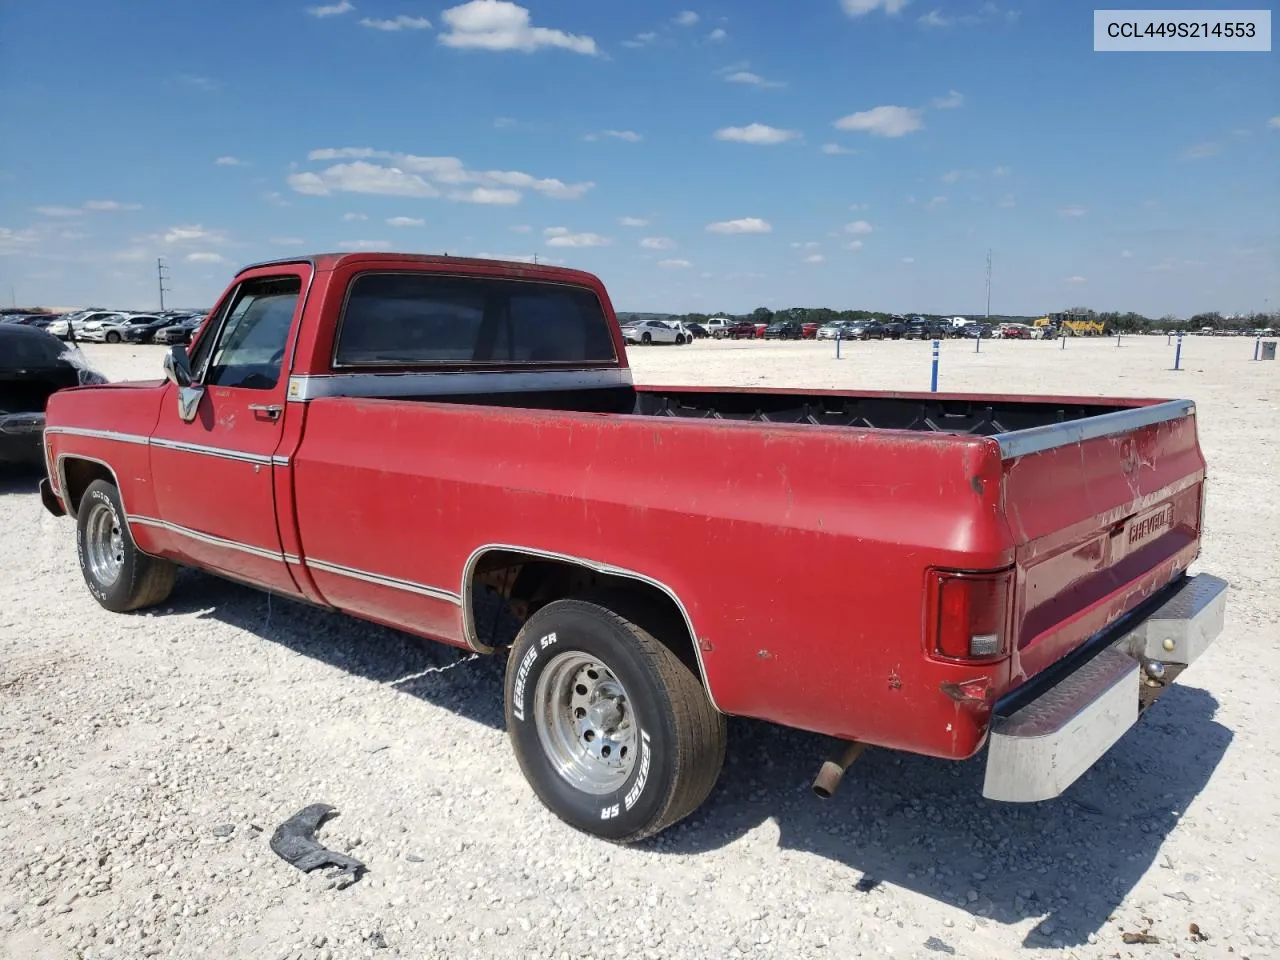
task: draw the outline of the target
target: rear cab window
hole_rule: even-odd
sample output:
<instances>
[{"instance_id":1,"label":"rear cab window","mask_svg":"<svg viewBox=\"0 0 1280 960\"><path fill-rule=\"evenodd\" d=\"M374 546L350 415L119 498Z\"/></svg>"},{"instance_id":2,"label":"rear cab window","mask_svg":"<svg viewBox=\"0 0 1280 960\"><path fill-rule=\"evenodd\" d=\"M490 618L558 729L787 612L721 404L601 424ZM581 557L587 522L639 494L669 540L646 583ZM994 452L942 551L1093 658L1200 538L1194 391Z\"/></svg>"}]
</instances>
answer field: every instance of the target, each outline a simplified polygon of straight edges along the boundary
<instances>
[{"instance_id":1,"label":"rear cab window","mask_svg":"<svg viewBox=\"0 0 1280 960\"><path fill-rule=\"evenodd\" d=\"M555 282L418 273L371 272L355 276L348 290L334 347L333 367L501 367L530 365L616 366L618 362L610 326L598 296L589 288Z\"/></svg>"}]
</instances>

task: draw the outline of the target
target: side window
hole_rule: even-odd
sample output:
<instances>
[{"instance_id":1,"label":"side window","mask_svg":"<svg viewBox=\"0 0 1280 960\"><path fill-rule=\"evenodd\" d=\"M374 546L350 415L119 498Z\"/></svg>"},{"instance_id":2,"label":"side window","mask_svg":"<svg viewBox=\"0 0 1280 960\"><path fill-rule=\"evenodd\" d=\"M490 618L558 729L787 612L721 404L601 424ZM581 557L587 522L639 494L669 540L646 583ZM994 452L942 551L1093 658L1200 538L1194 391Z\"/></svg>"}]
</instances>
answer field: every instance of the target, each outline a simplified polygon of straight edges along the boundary
<instances>
[{"instance_id":1,"label":"side window","mask_svg":"<svg viewBox=\"0 0 1280 960\"><path fill-rule=\"evenodd\" d=\"M220 331L210 329L210 335L203 338L192 368L205 384L249 389L270 390L278 384L283 364L285 348L301 286L299 277L251 279L241 285L229 307Z\"/></svg>"}]
</instances>

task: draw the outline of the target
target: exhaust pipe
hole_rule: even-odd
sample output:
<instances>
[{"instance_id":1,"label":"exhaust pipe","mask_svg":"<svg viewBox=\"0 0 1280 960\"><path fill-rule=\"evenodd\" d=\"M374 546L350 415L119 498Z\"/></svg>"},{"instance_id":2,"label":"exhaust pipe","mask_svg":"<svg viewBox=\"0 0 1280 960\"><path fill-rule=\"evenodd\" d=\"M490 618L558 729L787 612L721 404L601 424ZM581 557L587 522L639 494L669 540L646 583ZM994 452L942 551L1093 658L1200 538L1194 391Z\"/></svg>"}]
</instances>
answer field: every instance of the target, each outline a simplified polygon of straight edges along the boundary
<instances>
[{"instance_id":1,"label":"exhaust pipe","mask_svg":"<svg viewBox=\"0 0 1280 960\"><path fill-rule=\"evenodd\" d=\"M841 741L822 765L812 785L813 792L820 799L830 799L836 791L847 769L865 750L866 744L855 741Z\"/></svg>"}]
</instances>

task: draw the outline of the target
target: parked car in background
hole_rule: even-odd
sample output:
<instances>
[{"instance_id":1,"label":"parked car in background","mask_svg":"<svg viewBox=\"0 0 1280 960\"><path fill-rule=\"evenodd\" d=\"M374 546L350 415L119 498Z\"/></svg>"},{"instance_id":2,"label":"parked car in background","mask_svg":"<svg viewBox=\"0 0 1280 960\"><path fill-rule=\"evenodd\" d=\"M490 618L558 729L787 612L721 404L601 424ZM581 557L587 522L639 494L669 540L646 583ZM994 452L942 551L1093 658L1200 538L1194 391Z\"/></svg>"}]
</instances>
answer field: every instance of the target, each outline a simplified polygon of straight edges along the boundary
<instances>
[{"instance_id":1,"label":"parked car in background","mask_svg":"<svg viewBox=\"0 0 1280 960\"><path fill-rule=\"evenodd\" d=\"M150 342L155 332L166 324L165 319L153 315L142 314L138 315L118 315L87 326L77 334L78 339L91 342L119 343L124 341L138 343Z\"/></svg>"},{"instance_id":2,"label":"parked car in background","mask_svg":"<svg viewBox=\"0 0 1280 960\"><path fill-rule=\"evenodd\" d=\"M724 328L723 336L732 339L747 339L754 338L756 334L756 327L753 321L746 320L734 321Z\"/></svg>"},{"instance_id":3,"label":"parked car in background","mask_svg":"<svg viewBox=\"0 0 1280 960\"><path fill-rule=\"evenodd\" d=\"M1026 325L1020 324L1007 324L1002 328L1001 337L1004 339L1011 339L1028 340L1033 339L1032 329Z\"/></svg>"},{"instance_id":4,"label":"parked car in background","mask_svg":"<svg viewBox=\"0 0 1280 960\"><path fill-rule=\"evenodd\" d=\"M767 325L763 335L764 339L801 339L803 335L803 329L800 323L793 321L784 321Z\"/></svg>"},{"instance_id":5,"label":"parked car in background","mask_svg":"<svg viewBox=\"0 0 1280 960\"><path fill-rule=\"evenodd\" d=\"M815 322L806 322L801 325L802 329L802 339L815 339L820 325Z\"/></svg>"},{"instance_id":6,"label":"parked car in background","mask_svg":"<svg viewBox=\"0 0 1280 960\"><path fill-rule=\"evenodd\" d=\"M842 321L844 320L830 323L820 326L815 337L820 340L852 339L849 329L854 323L851 321Z\"/></svg>"},{"instance_id":7,"label":"parked car in background","mask_svg":"<svg viewBox=\"0 0 1280 960\"><path fill-rule=\"evenodd\" d=\"M727 328L732 325L733 321L728 318L720 317L716 317L708 320L704 325L713 338L720 338L726 335Z\"/></svg>"},{"instance_id":8,"label":"parked car in background","mask_svg":"<svg viewBox=\"0 0 1280 960\"><path fill-rule=\"evenodd\" d=\"M151 342L163 344L185 344L190 342L194 333L204 320L203 316L190 317L160 328L153 333Z\"/></svg>"},{"instance_id":9,"label":"parked car in background","mask_svg":"<svg viewBox=\"0 0 1280 960\"><path fill-rule=\"evenodd\" d=\"M930 320L923 318L914 318L906 324L903 335L903 339L918 339L922 340L945 339L953 336L953 327L945 322Z\"/></svg>"},{"instance_id":10,"label":"parked car in background","mask_svg":"<svg viewBox=\"0 0 1280 960\"><path fill-rule=\"evenodd\" d=\"M983 323L971 322L960 328L959 337L973 339L987 339L991 338L992 331L990 326Z\"/></svg>"},{"instance_id":11,"label":"parked car in background","mask_svg":"<svg viewBox=\"0 0 1280 960\"><path fill-rule=\"evenodd\" d=\"M902 339L906 331L907 323L903 318L894 318L889 321L881 323L880 326L883 339Z\"/></svg>"},{"instance_id":12,"label":"parked car in background","mask_svg":"<svg viewBox=\"0 0 1280 960\"><path fill-rule=\"evenodd\" d=\"M43 330L29 325L13 323L0 325L0 464L39 464L43 462L42 440L48 399L56 390L86 384L98 384L106 382L102 376L92 371L59 339Z\"/></svg>"},{"instance_id":13,"label":"parked car in background","mask_svg":"<svg viewBox=\"0 0 1280 960\"><path fill-rule=\"evenodd\" d=\"M626 342L645 345L660 343L683 344L685 340L685 335L674 327L663 321L655 320L643 320L623 328Z\"/></svg>"},{"instance_id":14,"label":"parked car in background","mask_svg":"<svg viewBox=\"0 0 1280 960\"><path fill-rule=\"evenodd\" d=\"M885 336L882 324L877 321L866 320L851 322L846 328L846 335L853 339L866 340L874 339L883 340Z\"/></svg>"},{"instance_id":15,"label":"parked car in background","mask_svg":"<svg viewBox=\"0 0 1280 960\"><path fill-rule=\"evenodd\" d=\"M692 334L694 339L700 339L709 338L711 335L707 328L697 322L690 322L684 325L687 331Z\"/></svg>"}]
</instances>

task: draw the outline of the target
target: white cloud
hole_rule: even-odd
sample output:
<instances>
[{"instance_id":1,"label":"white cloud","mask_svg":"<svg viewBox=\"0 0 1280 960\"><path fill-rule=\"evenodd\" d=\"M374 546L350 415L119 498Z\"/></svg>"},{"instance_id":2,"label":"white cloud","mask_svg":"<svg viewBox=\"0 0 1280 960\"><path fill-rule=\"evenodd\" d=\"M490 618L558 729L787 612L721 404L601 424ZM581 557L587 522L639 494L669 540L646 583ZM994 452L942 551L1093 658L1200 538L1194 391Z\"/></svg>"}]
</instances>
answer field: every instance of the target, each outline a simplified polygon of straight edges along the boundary
<instances>
[{"instance_id":1,"label":"white cloud","mask_svg":"<svg viewBox=\"0 0 1280 960\"><path fill-rule=\"evenodd\" d=\"M887 137L899 137L923 128L922 111L918 109L890 105L886 105L851 114L834 121L833 126L841 130L864 131L874 136Z\"/></svg>"},{"instance_id":2,"label":"white cloud","mask_svg":"<svg viewBox=\"0 0 1280 960\"><path fill-rule=\"evenodd\" d=\"M15 230L11 228L0 226L0 255L10 255L19 253L37 241L37 236L34 230Z\"/></svg>"},{"instance_id":3,"label":"white cloud","mask_svg":"<svg viewBox=\"0 0 1280 960\"><path fill-rule=\"evenodd\" d=\"M804 263L819 264L825 262L825 256L819 253L815 253L805 257Z\"/></svg>"},{"instance_id":4,"label":"white cloud","mask_svg":"<svg viewBox=\"0 0 1280 960\"><path fill-rule=\"evenodd\" d=\"M528 225L513 225L508 228L511 232L523 234L527 234L532 232L532 227Z\"/></svg>"},{"instance_id":5,"label":"white cloud","mask_svg":"<svg viewBox=\"0 0 1280 960\"><path fill-rule=\"evenodd\" d=\"M913 256L906 256L901 259L904 264L914 264L916 261Z\"/></svg>"},{"instance_id":6,"label":"white cloud","mask_svg":"<svg viewBox=\"0 0 1280 960\"><path fill-rule=\"evenodd\" d=\"M887 15L897 15L906 5L909 0L841 0L841 5L846 14L851 17L859 17L879 9L883 9Z\"/></svg>"},{"instance_id":7,"label":"white cloud","mask_svg":"<svg viewBox=\"0 0 1280 960\"><path fill-rule=\"evenodd\" d=\"M866 220L858 220L845 225L844 232L856 235L864 235L872 233L874 230L873 226Z\"/></svg>"},{"instance_id":8,"label":"white cloud","mask_svg":"<svg viewBox=\"0 0 1280 960\"><path fill-rule=\"evenodd\" d=\"M738 83L756 86L762 88L778 88L786 86L784 82L767 80L756 73L744 70L738 70L725 75L726 82Z\"/></svg>"},{"instance_id":9,"label":"white cloud","mask_svg":"<svg viewBox=\"0 0 1280 960\"><path fill-rule=\"evenodd\" d=\"M328 195L333 192L346 192L393 196L418 197L439 197L439 191L420 176L392 167L386 167L361 161L351 163L336 164L319 173L308 172L291 174L286 178L289 185L297 192L310 195Z\"/></svg>"},{"instance_id":10,"label":"white cloud","mask_svg":"<svg viewBox=\"0 0 1280 960\"><path fill-rule=\"evenodd\" d=\"M845 244L845 249L856 250L861 250L864 246L864 241L856 239Z\"/></svg>"},{"instance_id":11,"label":"white cloud","mask_svg":"<svg viewBox=\"0 0 1280 960\"><path fill-rule=\"evenodd\" d=\"M1016 206L1016 202L1014 196L1011 194L1006 194L999 202L998 206L1002 208L1012 208Z\"/></svg>"},{"instance_id":12,"label":"white cloud","mask_svg":"<svg viewBox=\"0 0 1280 960\"><path fill-rule=\"evenodd\" d=\"M234 156L219 156L215 161L215 165L223 166L236 167L248 166L246 162Z\"/></svg>"},{"instance_id":13,"label":"white cloud","mask_svg":"<svg viewBox=\"0 0 1280 960\"><path fill-rule=\"evenodd\" d=\"M650 223L648 219L625 216L618 219L618 223L622 226L635 228L644 227Z\"/></svg>"},{"instance_id":14,"label":"white cloud","mask_svg":"<svg viewBox=\"0 0 1280 960\"><path fill-rule=\"evenodd\" d=\"M1267 125L1269 128L1280 129L1280 115L1276 115L1278 116L1273 117L1268 120Z\"/></svg>"},{"instance_id":15,"label":"white cloud","mask_svg":"<svg viewBox=\"0 0 1280 960\"><path fill-rule=\"evenodd\" d=\"M391 19L363 18L358 21L360 25L368 28L386 32L397 32L403 30L417 30L430 29L432 25L426 17L413 17L401 14Z\"/></svg>"},{"instance_id":16,"label":"white cloud","mask_svg":"<svg viewBox=\"0 0 1280 960\"><path fill-rule=\"evenodd\" d=\"M664 259L657 262L657 266L665 268L688 268L692 266L692 263L685 259L673 258L671 259Z\"/></svg>"},{"instance_id":17,"label":"white cloud","mask_svg":"<svg viewBox=\"0 0 1280 960\"><path fill-rule=\"evenodd\" d=\"M991 171L991 175L996 178L1001 178L1008 175L1011 170L1007 167L1002 165L998 165Z\"/></svg>"},{"instance_id":18,"label":"white cloud","mask_svg":"<svg viewBox=\"0 0 1280 960\"><path fill-rule=\"evenodd\" d=\"M350 212L345 214L344 214L342 219L347 222L363 221L368 219L367 214Z\"/></svg>"},{"instance_id":19,"label":"white cloud","mask_svg":"<svg viewBox=\"0 0 1280 960\"><path fill-rule=\"evenodd\" d=\"M1082 284L1086 282L1086 278L1079 275L1074 275L1067 278L1065 282L1073 284Z\"/></svg>"},{"instance_id":20,"label":"white cloud","mask_svg":"<svg viewBox=\"0 0 1280 960\"><path fill-rule=\"evenodd\" d=\"M653 42L657 36L656 32L643 32L638 34L631 40L622 41L623 46L631 48L638 48L646 46Z\"/></svg>"},{"instance_id":21,"label":"white cloud","mask_svg":"<svg viewBox=\"0 0 1280 960\"><path fill-rule=\"evenodd\" d=\"M1222 152L1222 148L1220 144L1213 142L1203 142L1192 145L1183 152L1184 159L1204 159L1218 154Z\"/></svg>"},{"instance_id":22,"label":"white cloud","mask_svg":"<svg viewBox=\"0 0 1280 960\"><path fill-rule=\"evenodd\" d=\"M1132 259L1133 255L1131 251L1126 249L1121 251L1120 256L1121 259Z\"/></svg>"},{"instance_id":23,"label":"white cloud","mask_svg":"<svg viewBox=\"0 0 1280 960\"><path fill-rule=\"evenodd\" d=\"M958 91L952 90L945 96L932 99L932 106L937 109L955 109L961 107L965 102L965 96Z\"/></svg>"},{"instance_id":24,"label":"white cloud","mask_svg":"<svg viewBox=\"0 0 1280 960\"><path fill-rule=\"evenodd\" d=\"M640 142L643 138L642 134L629 130L605 130L598 133L587 134L584 139L591 141L599 140L602 136L621 140L632 143Z\"/></svg>"},{"instance_id":25,"label":"white cloud","mask_svg":"<svg viewBox=\"0 0 1280 960\"><path fill-rule=\"evenodd\" d=\"M311 7L306 11L313 16L322 18L341 15L349 12L355 9L354 5L347 0L339 0L339 2L333 4Z\"/></svg>"},{"instance_id":26,"label":"white cloud","mask_svg":"<svg viewBox=\"0 0 1280 960\"><path fill-rule=\"evenodd\" d=\"M707 39L714 42L722 41L727 38L727 32L721 28L716 28L710 32Z\"/></svg>"},{"instance_id":27,"label":"white cloud","mask_svg":"<svg viewBox=\"0 0 1280 960\"><path fill-rule=\"evenodd\" d=\"M396 217L387 218L385 222L389 225L395 227L416 227L423 226L425 222L424 218L419 218L404 216L394 216Z\"/></svg>"},{"instance_id":28,"label":"white cloud","mask_svg":"<svg viewBox=\"0 0 1280 960\"><path fill-rule=\"evenodd\" d=\"M448 199L456 201L486 205L511 205L518 204L522 198L522 194L517 190L507 188L475 187L468 190L459 190L451 191L448 195Z\"/></svg>"},{"instance_id":29,"label":"white cloud","mask_svg":"<svg viewBox=\"0 0 1280 960\"><path fill-rule=\"evenodd\" d=\"M813 249L818 247L822 244L816 241L802 242L791 242L790 247L793 249Z\"/></svg>"},{"instance_id":30,"label":"white cloud","mask_svg":"<svg viewBox=\"0 0 1280 960\"><path fill-rule=\"evenodd\" d=\"M571 233L567 227L550 227L543 230L547 245L555 247L571 247L576 248L605 246L612 243L611 239L597 234L588 232L580 233Z\"/></svg>"},{"instance_id":31,"label":"white cloud","mask_svg":"<svg viewBox=\"0 0 1280 960\"><path fill-rule=\"evenodd\" d=\"M35 211L43 216L57 218L74 217L81 216L84 212L82 208L77 208L52 205L54 206L39 206L35 208Z\"/></svg>"},{"instance_id":32,"label":"white cloud","mask_svg":"<svg viewBox=\"0 0 1280 960\"><path fill-rule=\"evenodd\" d=\"M950 26L955 22L951 19L944 16L940 11L935 9L917 18L917 22L922 26L932 28L942 28Z\"/></svg>"},{"instance_id":33,"label":"white cloud","mask_svg":"<svg viewBox=\"0 0 1280 960\"><path fill-rule=\"evenodd\" d=\"M303 238L285 236L287 237L274 237L270 238L269 242L274 245L281 246L301 246L307 244Z\"/></svg>"},{"instance_id":34,"label":"white cloud","mask_svg":"<svg viewBox=\"0 0 1280 960\"><path fill-rule=\"evenodd\" d=\"M221 255L215 252L194 252L185 256L184 261L192 263L201 263L218 264L226 262L225 258Z\"/></svg>"},{"instance_id":35,"label":"white cloud","mask_svg":"<svg viewBox=\"0 0 1280 960\"><path fill-rule=\"evenodd\" d=\"M687 27L696 25L700 18L697 12L686 10L680 12L674 17L672 22L677 25Z\"/></svg>"},{"instance_id":36,"label":"white cloud","mask_svg":"<svg viewBox=\"0 0 1280 960\"><path fill-rule=\"evenodd\" d=\"M287 181L296 192L314 195L327 195L334 192L348 192L417 197L437 197L442 193L431 181L451 187L512 188L507 190L476 190L454 189L447 194L449 199L463 202L507 204L519 202L519 190L530 189L552 199L578 199L595 186L593 182L569 184L554 178L537 178L524 172L496 170L480 171L468 169L458 157L431 157L359 147L314 149L309 155L311 160L356 159L352 162L335 164L318 173L310 172L289 174ZM387 161L394 165L385 166L368 162L368 157Z\"/></svg>"},{"instance_id":37,"label":"white cloud","mask_svg":"<svg viewBox=\"0 0 1280 960\"><path fill-rule=\"evenodd\" d=\"M976 176L975 172L971 170L961 170L957 169L948 171L939 178L943 183L953 184L958 182L962 179L970 179Z\"/></svg>"},{"instance_id":38,"label":"white cloud","mask_svg":"<svg viewBox=\"0 0 1280 960\"><path fill-rule=\"evenodd\" d=\"M123 203L112 200L92 200L84 203L84 209L91 211L103 211L107 212L128 211L134 211L142 209L142 205L135 203Z\"/></svg>"},{"instance_id":39,"label":"white cloud","mask_svg":"<svg viewBox=\"0 0 1280 960\"><path fill-rule=\"evenodd\" d=\"M162 238L165 243L180 243L198 241L218 244L226 242L225 231L208 229L199 224L173 226L163 234Z\"/></svg>"},{"instance_id":40,"label":"white cloud","mask_svg":"<svg viewBox=\"0 0 1280 960\"><path fill-rule=\"evenodd\" d=\"M1082 206L1076 205L1070 205L1059 208L1058 213L1061 217L1068 218L1078 218L1082 217L1087 213L1087 209Z\"/></svg>"},{"instance_id":41,"label":"white cloud","mask_svg":"<svg viewBox=\"0 0 1280 960\"><path fill-rule=\"evenodd\" d=\"M794 139L800 135L798 131L781 129L758 123L753 123L745 127L727 127L717 130L714 135L719 140L760 145L775 145Z\"/></svg>"},{"instance_id":42,"label":"white cloud","mask_svg":"<svg viewBox=\"0 0 1280 960\"><path fill-rule=\"evenodd\" d=\"M673 239L666 237L645 237L638 242L641 248L655 250L662 250L673 249L678 245Z\"/></svg>"},{"instance_id":43,"label":"white cloud","mask_svg":"<svg viewBox=\"0 0 1280 960\"><path fill-rule=\"evenodd\" d=\"M336 244L337 249L352 250L388 250L393 246L389 241L383 240L352 240L350 241L341 241Z\"/></svg>"},{"instance_id":44,"label":"white cloud","mask_svg":"<svg viewBox=\"0 0 1280 960\"><path fill-rule=\"evenodd\" d=\"M945 196L935 196L925 204L925 209L936 209L948 204L948 198Z\"/></svg>"},{"instance_id":45,"label":"white cloud","mask_svg":"<svg viewBox=\"0 0 1280 960\"><path fill-rule=\"evenodd\" d=\"M821 152L827 155L851 155L861 152L853 148L846 147L832 143L822 145Z\"/></svg>"},{"instance_id":46,"label":"white cloud","mask_svg":"<svg viewBox=\"0 0 1280 960\"><path fill-rule=\"evenodd\" d=\"M713 233L722 234L759 234L771 232L772 228L768 222L759 218L751 217L726 221L716 222L707 225L706 230Z\"/></svg>"},{"instance_id":47,"label":"white cloud","mask_svg":"<svg viewBox=\"0 0 1280 960\"><path fill-rule=\"evenodd\" d=\"M597 44L591 37L574 35L555 29L532 26L529 10L507 0L470 0L442 12L442 17L450 31L439 36L439 42L452 48L531 52L544 47L559 48L586 55L597 55Z\"/></svg>"}]
</instances>

